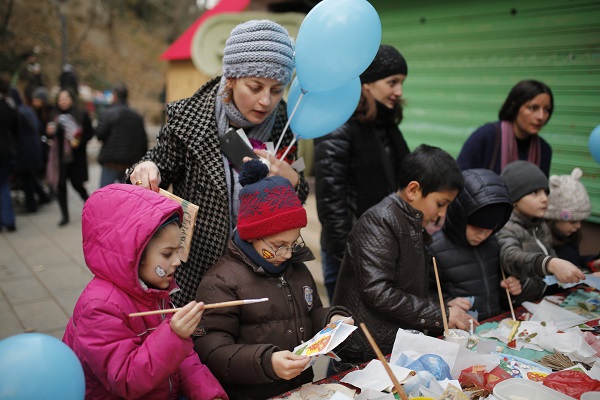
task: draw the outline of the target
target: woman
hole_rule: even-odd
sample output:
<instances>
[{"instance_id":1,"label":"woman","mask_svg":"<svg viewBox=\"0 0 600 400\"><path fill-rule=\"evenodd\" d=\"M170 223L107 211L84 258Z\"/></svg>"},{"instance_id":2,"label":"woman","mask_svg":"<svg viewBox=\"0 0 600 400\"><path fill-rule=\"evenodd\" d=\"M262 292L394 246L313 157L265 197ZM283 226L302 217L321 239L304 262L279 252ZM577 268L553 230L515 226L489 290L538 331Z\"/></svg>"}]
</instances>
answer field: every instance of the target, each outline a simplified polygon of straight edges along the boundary
<instances>
[{"instance_id":1,"label":"woman","mask_svg":"<svg viewBox=\"0 0 600 400\"><path fill-rule=\"evenodd\" d=\"M457 160L462 170L477 168L485 168L490 169L499 174L511 162L517 160L528 161L536 165L548 176L551 162L552 150L549 144L539 136L539 131L549 122L554 107L552 90L542 82L531 80L523 80L514 86L506 99L499 112L499 122L487 124L477 129L465 142Z\"/></svg>"},{"instance_id":2,"label":"woman","mask_svg":"<svg viewBox=\"0 0 600 400\"><path fill-rule=\"evenodd\" d=\"M410 151L398 127L402 117L402 86L407 76L407 65L403 56L394 47L382 45L372 63L360 77L362 85L361 99L355 112L351 119L335 131L324 137L315 141L315 165L317 208L319 219L322 225L321 243L323 272L329 299L332 300L339 269L344 252L347 237L356 220L369 208L378 203L386 196L398 189L397 180L400 163Z\"/></svg>"},{"instance_id":3,"label":"woman","mask_svg":"<svg viewBox=\"0 0 600 400\"><path fill-rule=\"evenodd\" d=\"M88 199L88 193L84 185L88 178L87 154L86 150L87 142L93 137L94 133L89 115L86 111L77 106L75 94L67 89L61 89L57 96L55 115L54 121L47 126L47 134L53 139L48 158L47 177L49 186L55 188L61 211L61 219L58 226L68 225L69 219L67 197L67 178L71 183L72 187L76 190L84 202Z\"/></svg>"},{"instance_id":4,"label":"woman","mask_svg":"<svg viewBox=\"0 0 600 400\"><path fill-rule=\"evenodd\" d=\"M235 27L225 45L223 61L223 75L208 82L191 97L167 105L168 122L161 129L156 146L148 152L141 162L128 171L130 181L156 191L172 184L174 194L200 206L194 230L187 266L178 270L177 278L182 290L174 296L176 304L185 304L193 300L201 277L225 252L227 242L235 228L239 191L238 174L221 150L220 139L230 127L241 128L256 146L263 147L265 142L277 142L287 121L286 108L282 98L284 89L291 79L293 67L293 43L285 28L269 20L251 20ZM269 160L271 174L282 176L290 180L303 202L307 197L308 187L302 175L264 150L255 150L256 154ZM282 145L291 143L292 133L287 130Z\"/></svg>"}]
</instances>

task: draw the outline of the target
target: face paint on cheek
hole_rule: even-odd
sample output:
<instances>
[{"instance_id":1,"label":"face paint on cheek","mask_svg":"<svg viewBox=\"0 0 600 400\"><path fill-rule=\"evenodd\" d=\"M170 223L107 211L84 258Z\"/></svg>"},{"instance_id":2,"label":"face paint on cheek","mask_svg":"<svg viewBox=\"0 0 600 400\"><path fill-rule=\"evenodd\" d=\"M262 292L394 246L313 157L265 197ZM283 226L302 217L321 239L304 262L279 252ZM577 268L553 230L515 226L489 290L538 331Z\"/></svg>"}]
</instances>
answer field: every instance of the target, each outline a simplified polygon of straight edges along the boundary
<instances>
[{"instance_id":1,"label":"face paint on cheek","mask_svg":"<svg viewBox=\"0 0 600 400\"><path fill-rule=\"evenodd\" d=\"M156 267L155 270L156 275L161 278L167 275L165 270L164 270L160 265Z\"/></svg>"},{"instance_id":2,"label":"face paint on cheek","mask_svg":"<svg viewBox=\"0 0 600 400\"><path fill-rule=\"evenodd\" d=\"M266 249L262 249L262 257L265 259L271 259L275 257L275 255Z\"/></svg>"}]
</instances>

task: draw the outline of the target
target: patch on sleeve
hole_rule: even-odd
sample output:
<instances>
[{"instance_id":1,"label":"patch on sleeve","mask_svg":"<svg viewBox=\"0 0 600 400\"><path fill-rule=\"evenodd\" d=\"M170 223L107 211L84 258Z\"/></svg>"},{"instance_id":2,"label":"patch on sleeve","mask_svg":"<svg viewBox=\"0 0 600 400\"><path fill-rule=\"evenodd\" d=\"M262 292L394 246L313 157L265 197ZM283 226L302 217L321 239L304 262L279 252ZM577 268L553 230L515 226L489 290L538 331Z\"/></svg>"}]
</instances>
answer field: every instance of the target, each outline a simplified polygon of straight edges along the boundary
<instances>
[{"instance_id":1,"label":"patch on sleeve","mask_svg":"<svg viewBox=\"0 0 600 400\"><path fill-rule=\"evenodd\" d=\"M204 327L199 325L193 333L192 336L201 337L206 335L206 331L205 331Z\"/></svg>"},{"instance_id":2,"label":"patch on sleeve","mask_svg":"<svg viewBox=\"0 0 600 400\"><path fill-rule=\"evenodd\" d=\"M308 310L309 312L312 308L313 304L313 290L312 288L308 286L304 286L303 289L304 294L304 298L307 304Z\"/></svg>"}]
</instances>

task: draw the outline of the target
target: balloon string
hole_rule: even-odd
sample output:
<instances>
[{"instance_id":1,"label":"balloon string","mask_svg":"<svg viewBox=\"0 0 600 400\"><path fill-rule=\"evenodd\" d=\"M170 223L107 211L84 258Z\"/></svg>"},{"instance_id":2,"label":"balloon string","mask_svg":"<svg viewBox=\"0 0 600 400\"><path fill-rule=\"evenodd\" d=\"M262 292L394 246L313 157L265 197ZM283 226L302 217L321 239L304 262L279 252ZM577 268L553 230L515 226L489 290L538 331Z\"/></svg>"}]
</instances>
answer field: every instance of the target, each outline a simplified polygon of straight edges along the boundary
<instances>
[{"instance_id":1,"label":"balloon string","mask_svg":"<svg viewBox=\"0 0 600 400\"><path fill-rule=\"evenodd\" d=\"M293 139L289 145L287 147L285 151L281 157L280 160L284 160L290 150L297 140L298 139L298 135L294 133L293 134Z\"/></svg>"},{"instance_id":2,"label":"balloon string","mask_svg":"<svg viewBox=\"0 0 600 400\"><path fill-rule=\"evenodd\" d=\"M288 128L295 113L301 101L303 96L306 91L303 89L301 89L301 93L291 114L287 121L278 141L277 145L274 150L274 155L276 154L280 146L285 133Z\"/></svg>"}]
</instances>

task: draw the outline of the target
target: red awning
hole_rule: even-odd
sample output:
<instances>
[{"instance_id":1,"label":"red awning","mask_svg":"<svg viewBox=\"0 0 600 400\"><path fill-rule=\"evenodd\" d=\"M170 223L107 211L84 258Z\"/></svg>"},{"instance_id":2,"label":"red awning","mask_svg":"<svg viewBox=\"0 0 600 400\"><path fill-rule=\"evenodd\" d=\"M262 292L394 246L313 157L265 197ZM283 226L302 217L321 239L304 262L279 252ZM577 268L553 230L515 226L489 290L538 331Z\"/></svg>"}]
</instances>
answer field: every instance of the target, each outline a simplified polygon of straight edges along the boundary
<instances>
[{"instance_id":1,"label":"red awning","mask_svg":"<svg viewBox=\"0 0 600 400\"><path fill-rule=\"evenodd\" d=\"M163 60L183 60L191 58L191 45L194 34L204 21L211 17L222 13L243 11L248 5L251 0L221 0L215 7L205 12L177 39L171 45L159 58Z\"/></svg>"}]
</instances>

